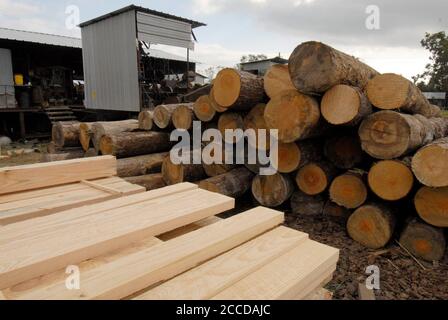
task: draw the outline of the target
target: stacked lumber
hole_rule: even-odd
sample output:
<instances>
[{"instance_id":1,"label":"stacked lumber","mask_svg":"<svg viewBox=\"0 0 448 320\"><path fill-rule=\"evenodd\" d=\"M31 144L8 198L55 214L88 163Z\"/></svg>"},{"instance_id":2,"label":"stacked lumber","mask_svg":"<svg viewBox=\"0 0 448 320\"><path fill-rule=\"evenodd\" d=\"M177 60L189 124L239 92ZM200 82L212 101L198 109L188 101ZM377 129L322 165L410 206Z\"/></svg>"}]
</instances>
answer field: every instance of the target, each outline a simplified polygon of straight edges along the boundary
<instances>
[{"instance_id":1,"label":"stacked lumber","mask_svg":"<svg viewBox=\"0 0 448 320\"><path fill-rule=\"evenodd\" d=\"M281 226L285 217L282 212L260 207L223 220L214 216L234 207L234 199L225 196L200 189L195 184L183 183L86 206L81 210L74 208L36 219L32 218L4 226L0 235L0 291L3 298L8 300L129 299L145 300L154 299L248 299L252 300L285 299L328 299L328 293L321 288L331 280L339 255L339 250L310 240L307 234ZM67 265L77 265L82 276L80 288L67 288Z\"/></svg>"}]
</instances>

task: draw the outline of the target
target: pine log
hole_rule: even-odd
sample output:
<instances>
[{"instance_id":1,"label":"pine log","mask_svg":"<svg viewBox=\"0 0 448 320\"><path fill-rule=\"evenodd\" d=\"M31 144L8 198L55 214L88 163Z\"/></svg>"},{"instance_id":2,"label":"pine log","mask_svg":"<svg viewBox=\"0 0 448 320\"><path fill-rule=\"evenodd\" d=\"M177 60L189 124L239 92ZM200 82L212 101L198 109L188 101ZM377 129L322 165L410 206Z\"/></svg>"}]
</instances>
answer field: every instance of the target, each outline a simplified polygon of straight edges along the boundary
<instances>
[{"instance_id":1,"label":"pine log","mask_svg":"<svg viewBox=\"0 0 448 320\"><path fill-rule=\"evenodd\" d=\"M344 207L340 206L336 204L330 200L328 200L325 205L323 211L323 217L330 220L337 222L343 222L345 225L347 221L351 214L350 210Z\"/></svg>"},{"instance_id":2,"label":"pine log","mask_svg":"<svg viewBox=\"0 0 448 320\"><path fill-rule=\"evenodd\" d=\"M142 132L123 132L119 134L109 134L102 137L100 144L100 150L103 155L113 155L119 158L131 157L141 155L169 151L172 145L169 133L161 132L148 132L144 131Z\"/></svg>"},{"instance_id":3,"label":"pine log","mask_svg":"<svg viewBox=\"0 0 448 320\"><path fill-rule=\"evenodd\" d=\"M226 145L220 141L216 142L218 143L213 142L209 143L214 145L214 148L218 149L221 148L221 163L217 163L207 164L205 162L202 164L205 172L208 177L214 177L228 172L232 170L237 168L237 165L233 164L226 164L230 162L227 160L228 155L226 153ZM210 156L213 157L215 156L214 151L216 149L210 150ZM235 160L234 154L232 158L234 164Z\"/></svg>"},{"instance_id":4,"label":"pine log","mask_svg":"<svg viewBox=\"0 0 448 320\"><path fill-rule=\"evenodd\" d=\"M332 183L329 190L330 194L330 199L335 203L348 209L355 209L363 205L367 199L368 191L363 178L363 174L358 171L353 170L346 173L335 178Z\"/></svg>"},{"instance_id":5,"label":"pine log","mask_svg":"<svg viewBox=\"0 0 448 320\"><path fill-rule=\"evenodd\" d=\"M431 262L434 261L438 261L442 259L444 255L446 247L446 242L443 230L417 221L418 220L411 220L406 226L400 237L400 244L410 251L415 256Z\"/></svg>"},{"instance_id":6,"label":"pine log","mask_svg":"<svg viewBox=\"0 0 448 320\"><path fill-rule=\"evenodd\" d=\"M92 127L93 123L89 123L83 122L85 123L80 123L79 130L80 130L79 135L79 140L83 150L87 152L93 145L93 140L92 142L93 136Z\"/></svg>"},{"instance_id":7,"label":"pine log","mask_svg":"<svg viewBox=\"0 0 448 320\"><path fill-rule=\"evenodd\" d=\"M210 93L212 86L211 84L207 84L197 89L182 96L182 101L186 102L190 102L194 103L200 96L207 95Z\"/></svg>"},{"instance_id":8,"label":"pine log","mask_svg":"<svg viewBox=\"0 0 448 320\"><path fill-rule=\"evenodd\" d=\"M60 147L56 146L54 142L52 141L47 144L47 153L53 154L70 152L73 151L78 151L80 147L79 148L79 144L77 147Z\"/></svg>"},{"instance_id":9,"label":"pine log","mask_svg":"<svg viewBox=\"0 0 448 320\"><path fill-rule=\"evenodd\" d=\"M424 186L416 194L414 200L415 207L417 212L422 219L426 222L434 226L439 227L448 228L448 187L436 188L432 188Z\"/></svg>"},{"instance_id":10,"label":"pine log","mask_svg":"<svg viewBox=\"0 0 448 320\"><path fill-rule=\"evenodd\" d=\"M193 123L196 119L193 109L194 108L194 104L189 104L191 105L182 105L180 106L173 112L172 117L172 122L175 128L181 130L189 130L193 128Z\"/></svg>"},{"instance_id":11,"label":"pine log","mask_svg":"<svg viewBox=\"0 0 448 320\"><path fill-rule=\"evenodd\" d=\"M421 92L419 88L409 80L397 74L388 73L375 76L374 78L369 81L367 88L367 95L372 104L378 108L386 110L399 109L404 112L414 114L420 114L428 118L441 116L441 112L440 108L431 104Z\"/></svg>"},{"instance_id":12,"label":"pine log","mask_svg":"<svg viewBox=\"0 0 448 320\"><path fill-rule=\"evenodd\" d=\"M250 109L259 103L265 101L265 96L263 84L263 79L251 73L229 68L225 68L219 72L214 81L213 90L214 98L218 105L223 107L241 111Z\"/></svg>"},{"instance_id":13,"label":"pine log","mask_svg":"<svg viewBox=\"0 0 448 320\"><path fill-rule=\"evenodd\" d=\"M227 112L222 114L221 114L218 121L218 128L222 135L223 140L224 142L232 144L232 143L236 143L241 139L239 139L235 136L227 138L226 135L226 130L234 130L239 129L244 130L244 122L243 118L240 113L231 112Z\"/></svg>"},{"instance_id":14,"label":"pine log","mask_svg":"<svg viewBox=\"0 0 448 320\"><path fill-rule=\"evenodd\" d=\"M166 157L162 165L162 173L164 181L167 185L171 185L184 182L194 182L199 181L207 177L201 164L175 164L171 161L170 157Z\"/></svg>"},{"instance_id":15,"label":"pine log","mask_svg":"<svg viewBox=\"0 0 448 320\"><path fill-rule=\"evenodd\" d=\"M84 157L84 151L80 148L76 149L58 153L43 153L42 156L41 162L50 162L66 160L82 158Z\"/></svg>"},{"instance_id":16,"label":"pine log","mask_svg":"<svg viewBox=\"0 0 448 320\"><path fill-rule=\"evenodd\" d=\"M209 95L209 99L211 103L211 105L215 110L216 112L221 113L226 112L227 110L227 108L220 106L216 101L214 97L214 89L212 86L212 88Z\"/></svg>"},{"instance_id":17,"label":"pine log","mask_svg":"<svg viewBox=\"0 0 448 320\"><path fill-rule=\"evenodd\" d=\"M166 184L163 179L163 177L161 173L156 173L154 174L148 174L139 176L129 177L124 178L124 180L128 181L130 183L139 185L145 187L147 191L162 188L166 186Z\"/></svg>"},{"instance_id":18,"label":"pine log","mask_svg":"<svg viewBox=\"0 0 448 320\"><path fill-rule=\"evenodd\" d=\"M147 110L145 110L140 112L138 118L139 128L140 130L151 131L153 128L153 123L154 125L153 118L153 111Z\"/></svg>"},{"instance_id":19,"label":"pine log","mask_svg":"<svg viewBox=\"0 0 448 320\"><path fill-rule=\"evenodd\" d=\"M294 90L290 90L282 93L276 96L267 104L264 115L267 126L271 129L278 129L279 139L281 142L288 143L316 136L322 130L318 129L320 117L320 111L318 102L313 98L302 94Z\"/></svg>"},{"instance_id":20,"label":"pine log","mask_svg":"<svg viewBox=\"0 0 448 320\"><path fill-rule=\"evenodd\" d=\"M375 163L370 170L368 176L368 183L371 189L376 195L382 199L390 201L396 201L404 198L411 192L414 182L414 177L410 167L410 163L409 159L404 159L404 161L398 160L385 160Z\"/></svg>"},{"instance_id":21,"label":"pine log","mask_svg":"<svg viewBox=\"0 0 448 320\"><path fill-rule=\"evenodd\" d=\"M317 141L312 140L300 141L296 143L278 143L278 159L277 170L281 173L291 173L311 162L314 162L322 160L322 148L321 144Z\"/></svg>"},{"instance_id":22,"label":"pine log","mask_svg":"<svg viewBox=\"0 0 448 320\"><path fill-rule=\"evenodd\" d=\"M268 207L277 207L281 205L288 200L291 196L294 190L293 182L288 175L278 173L271 176L258 175L253 179L252 186L252 193L255 199L262 205Z\"/></svg>"},{"instance_id":23,"label":"pine log","mask_svg":"<svg viewBox=\"0 0 448 320\"><path fill-rule=\"evenodd\" d=\"M79 137L79 133L80 123L76 121L68 121L64 122L58 122L53 125L52 130L52 140L56 147L78 147L80 144Z\"/></svg>"},{"instance_id":24,"label":"pine log","mask_svg":"<svg viewBox=\"0 0 448 320\"><path fill-rule=\"evenodd\" d=\"M370 203L372 204L365 205L357 209L350 217L347 223L347 229L351 238L366 247L372 249L378 249L383 247L391 240L395 226L395 218L391 211L387 207L382 204L378 204Z\"/></svg>"},{"instance_id":25,"label":"pine log","mask_svg":"<svg viewBox=\"0 0 448 320\"><path fill-rule=\"evenodd\" d=\"M381 111L368 116L362 123L359 129L359 134L363 150L376 159L388 160L401 157L435 140L443 137L448 134L448 119L444 118L432 118L428 119L420 115L414 115L404 114L392 111Z\"/></svg>"},{"instance_id":26,"label":"pine log","mask_svg":"<svg viewBox=\"0 0 448 320\"><path fill-rule=\"evenodd\" d=\"M104 135L111 134L119 134L123 132L131 132L138 129L138 120L131 119L129 120L116 121L106 122L97 122L93 123L91 129L93 133L93 144L96 150L100 151L100 145L101 139Z\"/></svg>"},{"instance_id":27,"label":"pine log","mask_svg":"<svg viewBox=\"0 0 448 320\"><path fill-rule=\"evenodd\" d=\"M341 52L329 46L319 42L312 41L300 44L293 52L289 59L289 70L291 77L293 83L298 90L306 94L320 94L325 92L335 85L341 84L345 84L363 89L366 87L369 80L379 73L356 58Z\"/></svg>"},{"instance_id":28,"label":"pine log","mask_svg":"<svg viewBox=\"0 0 448 320\"><path fill-rule=\"evenodd\" d=\"M244 130L248 130L251 129L255 130L256 141L248 140L249 145L253 148L264 150L269 150L270 146L270 138L269 129L266 123L264 118L264 114L266 106L266 104L260 103L255 106L244 118ZM267 131L263 138L260 134L262 132L258 131L263 129Z\"/></svg>"},{"instance_id":29,"label":"pine log","mask_svg":"<svg viewBox=\"0 0 448 320\"><path fill-rule=\"evenodd\" d=\"M423 184L430 187L444 187L448 186L448 137L447 137L437 140L422 148L415 154L412 160L412 170L419 181Z\"/></svg>"},{"instance_id":30,"label":"pine log","mask_svg":"<svg viewBox=\"0 0 448 320\"><path fill-rule=\"evenodd\" d=\"M141 176L146 175L152 173L157 173L161 171L162 164L165 157L169 156L169 152L164 152L162 153L157 153L127 158L119 159L117 161L117 176L122 177L126 177Z\"/></svg>"},{"instance_id":31,"label":"pine log","mask_svg":"<svg viewBox=\"0 0 448 320\"><path fill-rule=\"evenodd\" d=\"M321 103L321 109L322 115L329 123L334 125L355 126L359 124L364 118L372 113L372 106L363 92L358 88L345 85L336 85L326 92Z\"/></svg>"},{"instance_id":32,"label":"pine log","mask_svg":"<svg viewBox=\"0 0 448 320\"><path fill-rule=\"evenodd\" d=\"M198 119L203 122L209 122L214 120L216 116L217 110L216 112L216 107L213 106L214 102L210 99L209 95L205 95L198 98L194 104L194 113L197 118Z\"/></svg>"},{"instance_id":33,"label":"pine log","mask_svg":"<svg viewBox=\"0 0 448 320\"><path fill-rule=\"evenodd\" d=\"M269 68L266 72L264 76L264 89L268 97L272 98L280 93L284 91L292 90L296 89L293 84L289 72L288 65L276 64Z\"/></svg>"},{"instance_id":34,"label":"pine log","mask_svg":"<svg viewBox=\"0 0 448 320\"><path fill-rule=\"evenodd\" d=\"M294 215L301 216L318 216L322 215L326 201L324 197L321 195L310 196L301 191L295 191L291 198L291 211Z\"/></svg>"},{"instance_id":35,"label":"pine log","mask_svg":"<svg viewBox=\"0 0 448 320\"><path fill-rule=\"evenodd\" d=\"M186 104L174 104L160 105L155 108L153 114L153 121L156 126L161 129L165 129L171 127L172 125L172 116L174 112L178 107L183 106L192 107L194 103L188 103Z\"/></svg>"},{"instance_id":36,"label":"pine log","mask_svg":"<svg viewBox=\"0 0 448 320\"><path fill-rule=\"evenodd\" d=\"M363 152L361 147L361 143L358 136L345 135L341 136L335 136L330 138L326 140L324 151L325 157L331 162L339 169L350 169L355 167L362 162L363 158Z\"/></svg>"},{"instance_id":37,"label":"pine log","mask_svg":"<svg viewBox=\"0 0 448 320\"><path fill-rule=\"evenodd\" d=\"M337 172L336 168L329 162L325 161L321 161L319 162L312 162L300 168L296 176L296 182L300 190L309 195L316 195L321 193L325 191L330 185Z\"/></svg>"},{"instance_id":38,"label":"pine log","mask_svg":"<svg viewBox=\"0 0 448 320\"><path fill-rule=\"evenodd\" d=\"M224 174L209 178L200 182L199 187L206 190L213 192L219 193L233 198L237 198L241 196L247 192L251 188L252 182L254 175L251 171L244 167L240 167Z\"/></svg>"},{"instance_id":39,"label":"pine log","mask_svg":"<svg viewBox=\"0 0 448 320\"><path fill-rule=\"evenodd\" d=\"M95 148L89 148L86 152L85 150L84 157L86 158L90 157L94 157L98 156L99 153L98 152Z\"/></svg>"}]
</instances>

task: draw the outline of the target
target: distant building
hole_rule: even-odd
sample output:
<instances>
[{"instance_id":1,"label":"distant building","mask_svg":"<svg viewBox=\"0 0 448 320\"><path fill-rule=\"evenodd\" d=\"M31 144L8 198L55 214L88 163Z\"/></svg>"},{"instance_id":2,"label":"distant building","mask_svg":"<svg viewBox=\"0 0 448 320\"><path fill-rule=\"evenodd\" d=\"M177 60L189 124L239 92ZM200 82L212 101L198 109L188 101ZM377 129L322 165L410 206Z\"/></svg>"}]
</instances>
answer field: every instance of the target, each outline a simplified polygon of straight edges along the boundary
<instances>
[{"instance_id":1,"label":"distant building","mask_svg":"<svg viewBox=\"0 0 448 320\"><path fill-rule=\"evenodd\" d=\"M445 92L423 92L424 95L431 103L436 105L442 108L446 108L448 107L447 102L447 96Z\"/></svg>"},{"instance_id":2,"label":"distant building","mask_svg":"<svg viewBox=\"0 0 448 320\"><path fill-rule=\"evenodd\" d=\"M260 76L264 75L269 68L273 65L278 64L287 64L288 60L280 57L276 57L274 58L268 59L242 63L241 62L240 67L242 71L246 71Z\"/></svg>"},{"instance_id":3,"label":"distant building","mask_svg":"<svg viewBox=\"0 0 448 320\"><path fill-rule=\"evenodd\" d=\"M194 83L194 84L201 85L205 85L206 81L208 78L208 77L196 72Z\"/></svg>"}]
</instances>

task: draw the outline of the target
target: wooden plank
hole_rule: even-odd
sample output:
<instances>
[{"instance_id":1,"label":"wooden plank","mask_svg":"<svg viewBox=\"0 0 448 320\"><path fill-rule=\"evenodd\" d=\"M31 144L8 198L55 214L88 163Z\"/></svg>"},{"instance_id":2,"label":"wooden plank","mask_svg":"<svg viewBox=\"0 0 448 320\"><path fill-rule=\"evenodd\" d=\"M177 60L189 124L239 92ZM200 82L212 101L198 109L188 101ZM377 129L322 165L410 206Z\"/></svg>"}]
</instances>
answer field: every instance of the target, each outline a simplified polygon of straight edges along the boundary
<instances>
[{"instance_id":1,"label":"wooden plank","mask_svg":"<svg viewBox=\"0 0 448 320\"><path fill-rule=\"evenodd\" d=\"M51 232L56 225L73 222L74 223L79 219L83 217L108 211L151 200L159 199L167 196L197 189L197 185L189 183L183 183L155 190L95 204L83 207L82 210L76 208L56 213L50 216L42 217L27 221L20 222L2 227L2 232L0 232L0 245L16 241L21 240L26 236L30 234L35 234L45 232Z\"/></svg>"},{"instance_id":2,"label":"wooden plank","mask_svg":"<svg viewBox=\"0 0 448 320\"><path fill-rule=\"evenodd\" d=\"M317 278L323 274L330 268L335 269L340 250L309 240L255 272L213 297L213 299L222 300L275 300L292 299L296 297L300 292L304 292L304 297L318 287L318 282L314 288L309 288L310 291L306 292L302 290L311 284Z\"/></svg>"},{"instance_id":3,"label":"wooden plank","mask_svg":"<svg viewBox=\"0 0 448 320\"><path fill-rule=\"evenodd\" d=\"M321 288L311 293L313 294L308 295L304 300L313 301L317 301L332 300L333 294L333 293L328 290L324 289L325 288Z\"/></svg>"},{"instance_id":4,"label":"wooden plank","mask_svg":"<svg viewBox=\"0 0 448 320\"><path fill-rule=\"evenodd\" d=\"M269 209L261 208L251 210L224 220L174 239L151 248L128 256L84 273L80 290L67 290L62 282L58 284L35 291L22 298L28 299L118 299L126 297L161 281L167 280L247 241L269 230L282 223L284 218L283 213Z\"/></svg>"},{"instance_id":5,"label":"wooden plank","mask_svg":"<svg viewBox=\"0 0 448 320\"><path fill-rule=\"evenodd\" d=\"M97 183L88 181L87 180L83 180L79 182L82 183L80 184L86 185L95 189L100 190L106 192L110 194L118 195L122 195L122 192L113 188L105 186L103 186Z\"/></svg>"},{"instance_id":6,"label":"wooden plank","mask_svg":"<svg viewBox=\"0 0 448 320\"><path fill-rule=\"evenodd\" d=\"M318 289L319 289L327 284L332 280L336 268L335 264L320 274L317 278L313 277L308 285L295 294L295 300L307 300L307 297Z\"/></svg>"},{"instance_id":7,"label":"wooden plank","mask_svg":"<svg viewBox=\"0 0 448 320\"><path fill-rule=\"evenodd\" d=\"M201 228L212 224L221 221L222 219L215 216L213 216L202 220L182 227L174 230L170 231L169 232L159 236L157 236L157 238L163 241L167 241L178 237Z\"/></svg>"},{"instance_id":8,"label":"wooden plank","mask_svg":"<svg viewBox=\"0 0 448 320\"><path fill-rule=\"evenodd\" d=\"M3 194L64 184L85 180L101 178L116 175L116 159L112 156L97 157L59 161L47 163L42 163L12 167L0 168L0 181L2 181L0 188L0 194Z\"/></svg>"},{"instance_id":9,"label":"wooden plank","mask_svg":"<svg viewBox=\"0 0 448 320\"><path fill-rule=\"evenodd\" d=\"M304 233L285 227L279 227L256 238L247 243L242 245L191 270L144 293L137 297L138 300L202 300L209 299L217 294L273 260L284 254L308 239L308 235Z\"/></svg>"},{"instance_id":10,"label":"wooden plank","mask_svg":"<svg viewBox=\"0 0 448 320\"><path fill-rule=\"evenodd\" d=\"M21 239L0 245L0 289L38 276L126 246L145 237L158 235L231 209L234 207L234 199L214 193L197 189L162 198L146 201L121 208L111 210L55 224L44 232L35 232L25 235Z\"/></svg>"}]
</instances>

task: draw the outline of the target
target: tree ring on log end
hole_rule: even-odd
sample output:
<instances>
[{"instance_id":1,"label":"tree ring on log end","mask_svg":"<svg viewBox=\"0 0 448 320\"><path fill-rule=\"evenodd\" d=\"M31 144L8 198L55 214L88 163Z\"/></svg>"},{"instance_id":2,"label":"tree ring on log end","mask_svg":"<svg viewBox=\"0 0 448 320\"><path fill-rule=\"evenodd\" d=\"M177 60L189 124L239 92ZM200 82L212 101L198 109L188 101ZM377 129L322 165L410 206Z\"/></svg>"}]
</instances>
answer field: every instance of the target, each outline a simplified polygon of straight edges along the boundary
<instances>
[{"instance_id":1,"label":"tree ring on log end","mask_svg":"<svg viewBox=\"0 0 448 320\"><path fill-rule=\"evenodd\" d=\"M445 187L448 180L448 149L444 148L437 144L431 144L419 150L412 159L412 166L413 170L418 180L427 186L436 187Z\"/></svg>"},{"instance_id":2,"label":"tree ring on log end","mask_svg":"<svg viewBox=\"0 0 448 320\"><path fill-rule=\"evenodd\" d=\"M350 86L346 85L336 85L324 94L321 104L321 111L323 116L330 124L339 125L346 124L353 120L358 115L361 104L361 100L358 92Z\"/></svg>"},{"instance_id":3,"label":"tree ring on log end","mask_svg":"<svg viewBox=\"0 0 448 320\"><path fill-rule=\"evenodd\" d=\"M369 81L366 89L368 98L373 105L379 108L387 110L400 108L404 105L409 95L410 85L408 80L398 75L389 73L387 74L378 75Z\"/></svg>"},{"instance_id":4,"label":"tree ring on log end","mask_svg":"<svg viewBox=\"0 0 448 320\"><path fill-rule=\"evenodd\" d=\"M106 135L107 136L103 136L100 141L100 150L103 155L110 155L114 154L113 146L113 142L111 137Z\"/></svg>"},{"instance_id":5,"label":"tree ring on log end","mask_svg":"<svg viewBox=\"0 0 448 320\"><path fill-rule=\"evenodd\" d=\"M241 80L239 75L237 71L233 69L227 68L220 71L216 78L214 82L214 88L213 95L214 93L214 98L218 105L224 107L230 107L236 102L239 97L241 88Z\"/></svg>"},{"instance_id":6,"label":"tree ring on log end","mask_svg":"<svg viewBox=\"0 0 448 320\"><path fill-rule=\"evenodd\" d=\"M290 173L298 169L301 159L301 151L296 143L278 143L278 164L277 168L280 173Z\"/></svg>"},{"instance_id":7,"label":"tree ring on log end","mask_svg":"<svg viewBox=\"0 0 448 320\"><path fill-rule=\"evenodd\" d=\"M322 168L315 164L309 164L302 167L297 174L296 178L296 182L301 191L309 195L316 195L322 193L327 187L329 182L326 174Z\"/></svg>"},{"instance_id":8,"label":"tree ring on log end","mask_svg":"<svg viewBox=\"0 0 448 320\"><path fill-rule=\"evenodd\" d=\"M420 189L415 196L414 201L415 206L417 212L422 219L429 224L438 227L448 227L448 187L438 188L431 188L425 186Z\"/></svg>"},{"instance_id":9,"label":"tree ring on log end","mask_svg":"<svg viewBox=\"0 0 448 320\"><path fill-rule=\"evenodd\" d=\"M367 189L364 183L360 177L356 175L352 174L344 174L334 179L330 187L330 193L332 201L339 205L349 209L354 209L359 207L364 204L367 199L368 193Z\"/></svg>"}]
</instances>

